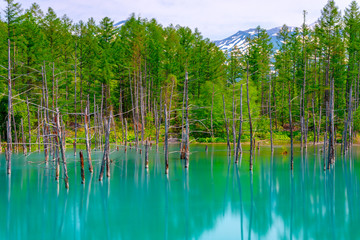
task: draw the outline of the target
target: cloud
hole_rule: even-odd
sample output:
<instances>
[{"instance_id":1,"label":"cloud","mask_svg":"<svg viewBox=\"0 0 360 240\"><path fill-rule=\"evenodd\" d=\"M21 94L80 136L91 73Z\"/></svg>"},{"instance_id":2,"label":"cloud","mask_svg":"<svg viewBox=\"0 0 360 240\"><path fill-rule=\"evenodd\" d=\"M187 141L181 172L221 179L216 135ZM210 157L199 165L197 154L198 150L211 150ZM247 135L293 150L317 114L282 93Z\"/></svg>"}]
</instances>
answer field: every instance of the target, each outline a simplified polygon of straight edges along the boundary
<instances>
[{"instance_id":1,"label":"cloud","mask_svg":"<svg viewBox=\"0 0 360 240\"><path fill-rule=\"evenodd\" d=\"M85 0L38 0L37 2L45 12L48 7L52 7L59 16L66 14L75 21L86 20L92 16L98 23L103 17L108 16L116 22L128 18L132 12L141 17L150 19L153 18L157 19L162 25L166 26L172 23L190 27L193 29L197 27L204 36L210 38L211 40L222 39L240 30L244 30L259 25L265 28L269 28L286 24L292 26L300 26L303 20L302 14L303 10L307 10L308 14L307 18L309 23L316 21L320 15L321 10L328 0L275 0L271 1L267 0L219 0L215 1L197 0ZM351 0L343 0L337 4L342 10L350 4ZM19 0L25 9L32 4L27 0ZM1 0L0 7L4 8L5 3Z\"/></svg>"}]
</instances>

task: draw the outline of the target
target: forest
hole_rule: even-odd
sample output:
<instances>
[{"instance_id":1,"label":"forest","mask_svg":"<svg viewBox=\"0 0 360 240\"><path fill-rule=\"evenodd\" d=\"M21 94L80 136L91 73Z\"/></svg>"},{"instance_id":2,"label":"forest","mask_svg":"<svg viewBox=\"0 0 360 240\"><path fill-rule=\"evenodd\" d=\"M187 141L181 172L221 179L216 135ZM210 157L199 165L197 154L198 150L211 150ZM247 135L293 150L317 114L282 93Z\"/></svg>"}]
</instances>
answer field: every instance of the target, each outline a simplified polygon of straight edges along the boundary
<instances>
[{"instance_id":1,"label":"forest","mask_svg":"<svg viewBox=\"0 0 360 240\"><path fill-rule=\"evenodd\" d=\"M266 30L258 26L255 33L247 39L247 48L244 52L236 49L230 52L223 52L212 42L201 35L200 31L177 25L163 26L154 19L150 20L131 15L120 28L106 16L97 24L93 18L75 23L66 15L59 17L51 7L44 13L36 2L28 9L22 9L21 5L13 0L6 0L7 5L0 17L0 150L7 148L7 156L13 151L29 152L43 149L47 152L60 141L74 146L76 154L76 144L86 144L87 148L106 148L110 142L118 145L157 142L180 140L186 152L190 142L225 142L235 152L241 151L241 142L251 144L250 151L255 145L255 138L258 144L299 143L305 148L309 144L324 144L324 149L329 148L329 164L335 161L335 144L341 143L343 153L355 141L360 127L359 105L360 87L360 13L358 4L354 0L342 13L333 0L329 0L322 10L321 15L316 23L309 25L304 11L302 25L293 29L284 25L279 32L276 45L272 44Z\"/></svg>"}]
</instances>

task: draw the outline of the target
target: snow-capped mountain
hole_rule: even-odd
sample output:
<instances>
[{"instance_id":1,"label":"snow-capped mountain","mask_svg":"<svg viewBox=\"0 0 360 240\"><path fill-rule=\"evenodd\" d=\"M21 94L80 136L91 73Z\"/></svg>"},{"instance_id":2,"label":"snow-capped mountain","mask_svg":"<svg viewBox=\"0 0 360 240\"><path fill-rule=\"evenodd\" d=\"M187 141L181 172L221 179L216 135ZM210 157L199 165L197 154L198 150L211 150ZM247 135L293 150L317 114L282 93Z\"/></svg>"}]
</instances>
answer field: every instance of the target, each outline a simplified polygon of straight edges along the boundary
<instances>
[{"instance_id":1,"label":"snow-capped mountain","mask_svg":"<svg viewBox=\"0 0 360 240\"><path fill-rule=\"evenodd\" d=\"M122 20L124 21L120 21L114 24L114 27L119 28L125 24L127 20Z\"/></svg>"},{"instance_id":2,"label":"snow-capped mountain","mask_svg":"<svg viewBox=\"0 0 360 240\"><path fill-rule=\"evenodd\" d=\"M234 48L235 46L242 51L242 52L246 50L248 46L246 39L256 34L256 28L252 28L245 31L239 31L233 35L229 37L222 40L214 41L215 44L223 51L231 52ZM277 40L277 36L281 28L282 27L277 27L267 30L266 30L271 39L272 45L273 43L274 48L278 48ZM296 28L293 27L289 27L289 30L292 31Z\"/></svg>"}]
</instances>

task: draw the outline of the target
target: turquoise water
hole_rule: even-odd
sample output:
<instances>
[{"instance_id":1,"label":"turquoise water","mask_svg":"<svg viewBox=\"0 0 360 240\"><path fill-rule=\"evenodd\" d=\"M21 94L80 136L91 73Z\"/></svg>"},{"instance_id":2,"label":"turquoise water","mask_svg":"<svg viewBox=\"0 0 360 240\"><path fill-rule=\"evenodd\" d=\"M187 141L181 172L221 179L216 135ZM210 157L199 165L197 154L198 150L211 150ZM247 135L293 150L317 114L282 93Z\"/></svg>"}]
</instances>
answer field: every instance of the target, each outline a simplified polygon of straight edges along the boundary
<instances>
[{"instance_id":1,"label":"turquoise water","mask_svg":"<svg viewBox=\"0 0 360 240\"><path fill-rule=\"evenodd\" d=\"M93 153L95 175L91 176L87 170L85 184L81 184L79 161L75 160L72 152L68 151L68 162L70 189L66 191L63 181L56 183L52 163L46 166L43 162L43 154L33 153L25 159L21 154L13 156L13 165L11 177L6 175L5 154L0 155L0 239L292 239L360 239L360 233L359 162L360 147L354 147L346 160L338 156L335 167L330 171L323 172L321 152L310 146L305 154L301 154L299 148L295 149L294 166L293 175L289 169L289 156L282 156L280 147L276 149L273 158L268 147L262 147L261 152L255 151L254 173L250 174L248 170L248 152L244 152L241 162L235 166L232 159L227 157L225 145L210 145L207 154L204 150L204 145L191 145L190 168L185 170L177 152L170 154L169 176L164 175L164 158L161 147L158 154L153 147L150 153L149 171L144 169L144 155L137 154L134 149L129 149L126 154L121 150L112 152L111 178L98 182L101 153ZM177 151L177 146L173 145L169 151Z\"/></svg>"}]
</instances>

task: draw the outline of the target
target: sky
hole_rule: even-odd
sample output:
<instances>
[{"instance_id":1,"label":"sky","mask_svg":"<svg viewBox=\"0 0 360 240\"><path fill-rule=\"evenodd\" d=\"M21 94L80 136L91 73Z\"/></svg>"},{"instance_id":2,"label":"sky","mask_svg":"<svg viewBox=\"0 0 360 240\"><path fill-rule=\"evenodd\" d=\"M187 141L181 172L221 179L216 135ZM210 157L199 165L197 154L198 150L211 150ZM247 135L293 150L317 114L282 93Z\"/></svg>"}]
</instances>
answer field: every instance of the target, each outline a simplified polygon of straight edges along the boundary
<instances>
[{"instance_id":1,"label":"sky","mask_svg":"<svg viewBox=\"0 0 360 240\"><path fill-rule=\"evenodd\" d=\"M76 22L80 20L87 21L88 18L93 17L98 22L104 17L110 17L115 23L127 19L133 12L137 16L149 19L155 18L158 22L164 26L171 24L184 26L188 26L192 29L198 28L204 37L214 40L221 40L235 33L240 30L245 30L259 26L267 29L285 24L292 26L300 26L303 21L303 10L307 10L307 23L310 24L316 21L319 17L322 9L328 0L35 0L14 0L21 4L24 9L28 8L33 2L37 2L45 13L50 6L54 9L58 16L66 15L71 19ZM340 9L342 13L350 4L351 0L335 0L336 4ZM3 10L5 6L4 0L0 0L0 8Z\"/></svg>"}]
</instances>

